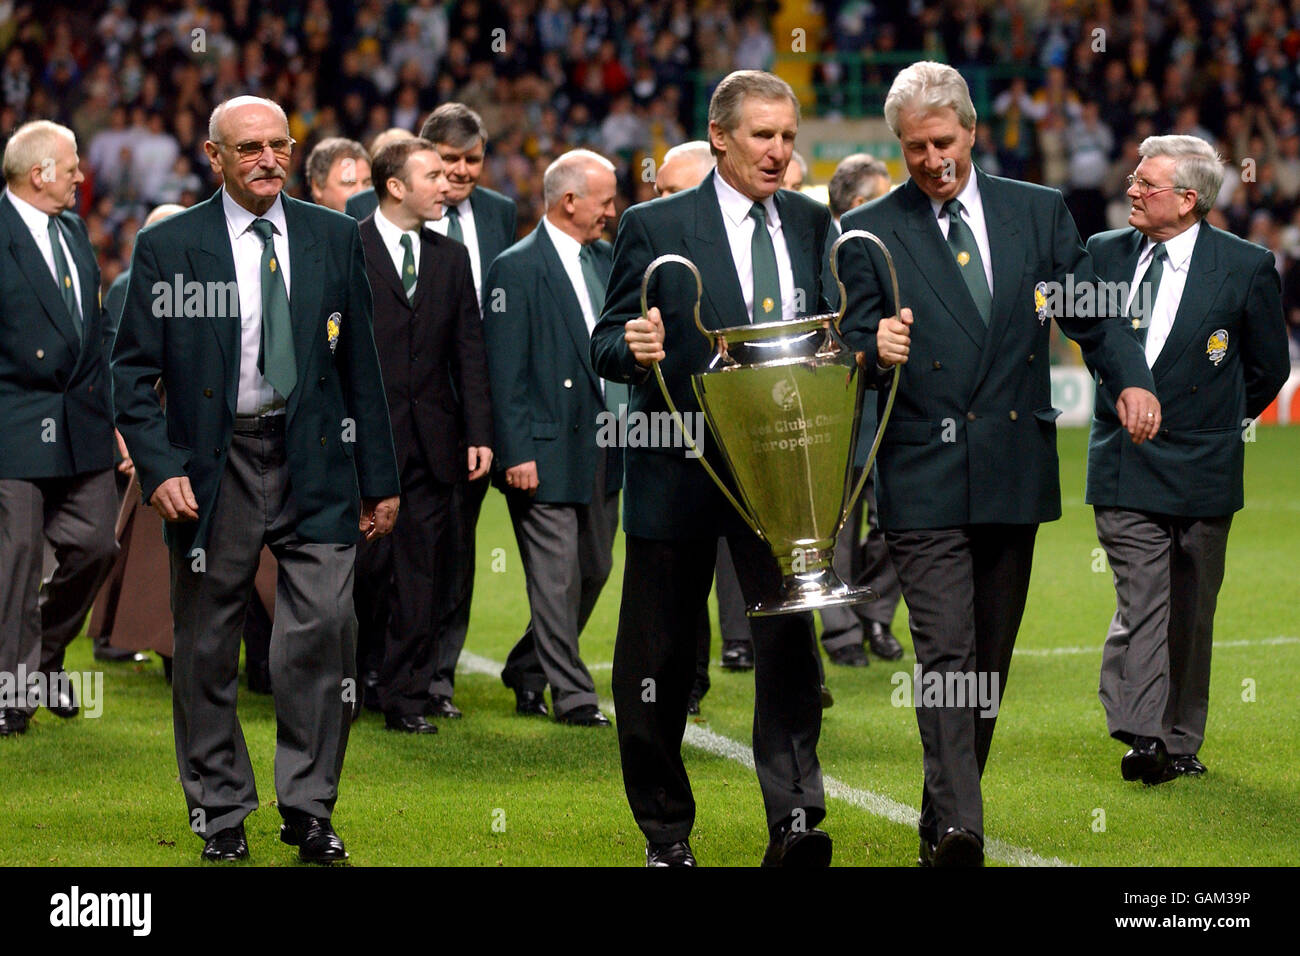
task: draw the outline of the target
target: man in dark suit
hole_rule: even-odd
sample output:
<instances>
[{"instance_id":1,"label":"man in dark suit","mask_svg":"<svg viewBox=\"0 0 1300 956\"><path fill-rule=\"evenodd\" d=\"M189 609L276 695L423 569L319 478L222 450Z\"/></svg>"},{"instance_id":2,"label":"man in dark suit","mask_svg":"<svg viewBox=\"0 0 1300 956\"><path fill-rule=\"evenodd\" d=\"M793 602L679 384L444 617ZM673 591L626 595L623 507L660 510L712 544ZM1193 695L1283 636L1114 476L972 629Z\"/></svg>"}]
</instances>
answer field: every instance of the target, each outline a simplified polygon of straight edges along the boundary
<instances>
[{"instance_id":1,"label":"man in dark suit","mask_svg":"<svg viewBox=\"0 0 1300 956\"><path fill-rule=\"evenodd\" d=\"M919 828L921 865L982 865L983 811L980 784L1025 602L1037 526L1060 516L1059 474L1048 363L1049 307L1035 302L1048 283L1092 282L1092 266L1058 191L985 175L970 163L977 119L965 82L952 67L920 61L897 76L885 102L885 118L898 137L910 177L906 184L842 217L844 231L863 228L880 237L894 255L901 301L893 303L885 261L874 244L853 240L840 249L847 290L846 330L868 371L904 363L896 402L877 460L879 515L908 609L920 688L939 681L941 701L917 701L916 714L924 749L924 786ZM1159 426L1159 408L1141 352L1115 323L1056 315L1057 323L1112 382L1120 419L1135 441L1151 438Z\"/></svg>"},{"instance_id":2,"label":"man in dark suit","mask_svg":"<svg viewBox=\"0 0 1300 956\"><path fill-rule=\"evenodd\" d=\"M0 671L17 677L45 672L49 698L0 700L0 737L24 733L39 702L61 717L74 717L80 709L71 685L62 674L65 647L76 635L115 554L116 489L113 472L115 443L108 364L109 341L99 295L100 275L84 224L74 213L77 186L83 181L73 131L40 119L19 127L4 149L3 168L7 189L0 199L0 369L0 559ZM53 546L58 565L42 596L41 582L46 541Z\"/></svg>"},{"instance_id":3,"label":"man in dark suit","mask_svg":"<svg viewBox=\"0 0 1300 956\"><path fill-rule=\"evenodd\" d=\"M1224 177L1222 162L1211 145L1192 135L1149 136L1139 147L1141 161L1129 179L1130 228L1098 234L1087 242L1099 280L1125 284L1126 328L1142 347L1162 403L1163 427L1154 439L1136 448L1126 441L1113 409L1114 385L1099 373L1090 439L1086 501L1094 506L1097 532L1113 571L1117 605L1103 649L1099 694L1111 736L1131 746L1121 761L1122 778L1152 784L1207 771L1196 755L1204 739L1208 707L1213 621L1233 513L1243 507L1244 428L1268 406L1288 377L1290 367L1277 270L1272 252L1212 227L1206 220Z\"/></svg>"},{"instance_id":4,"label":"man in dark suit","mask_svg":"<svg viewBox=\"0 0 1300 956\"><path fill-rule=\"evenodd\" d=\"M693 323L696 281L684 267L661 268L652 279L649 315L641 316L640 291L644 270L660 254L677 253L698 264L705 277L700 320L711 329L826 312L821 293L821 256L831 219L827 208L800 194L779 190L798 130L799 104L787 83L767 72L739 71L721 81L709 107L709 137L718 165L697 187L629 209L620 221L606 309L592 340L592 362L602 377L632 384L631 414L667 411L650 367L658 361L673 400L684 415L700 414L689 376L706 368L711 352ZM647 841L647 865L696 865L689 841L695 805L680 753L696 659L695 616L708 596L719 535L726 535L746 601L773 598L782 578L770 550L741 520L703 469L682 447L629 447L625 513L627 552L613 674L623 778L632 812ZM771 838L762 862L777 865L828 865L832 840L815 826L826 814L817 749L821 717L819 666L811 614L752 618L755 674L754 756ZM716 452L706 438L705 454L717 462Z\"/></svg>"},{"instance_id":5,"label":"man in dark suit","mask_svg":"<svg viewBox=\"0 0 1300 956\"><path fill-rule=\"evenodd\" d=\"M441 217L446 181L443 162L430 141L409 138L384 148L373 160L380 208L359 224L375 306L375 338L384 377L403 490L403 506L393 535L362 547L378 560L358 560L357 587L387 592L387 632L377 688L388 728L415 733L435 733L424 713L461 717L449 696L430 694L436 665L453 672L460 647L444 661L437 656L448 650L435 645L443 606L454 574L455 542L450 533L454 485L484 476L490 468L492 416L481 324L472 272L464 246L423 227Z\"/></svg>"},{"instance_id":6,"label":"man in dark suit","mask_svg":"<svg viewBox=\"0 0 1300 956\"><path fill-rule=\"evenodd\" d=\"M504 470L505 492L526 575L531 621L509 656L501 680L515 691L520 714L546 715L542 691L549 685L557 721L580 726L610 726L598 707L594 683L579 653L579 638L611 569L621 471L620 450L597 443L602 414L622 402L619 389L604 389L589 358L590 333L603 306L611 251L601 236L614 211L616 183L613 165L592 151L574 150L557 157L543 176L547 213L532 233L497 257L488 272L484 326L492 388L498 467Z\"/></svg>"},{"instance_id":7,"label":"man in dark suit","mask_svg":"<svg viewBox=\"0 0 1300 956\"><path fill-rule=\"evenodd\" d=\"M279 565L270 661L278 728L276 783L282 842L296 846L303 861L334 862L348 856L331 824L355 694L355 619L351 600L356 540L389 533L397 512L398 473L371 323L371 296L356 223L336 212L281 196L293 145L284 111L272 101L243 95L218 105L211 116L205 151L225 184L211 199L143 230L137 237L127 298L114 350L113 381L118 423L141 477L142 493L168 522L174 628L173 706L178 767L193 830L205 840L203 859L232 860L248 857L243 819L258 806L253 774L235 707L239 640L261 548L268 544ZM167 398L165 415L153 386L161 376Z\"/></svg>"}]
</instances>

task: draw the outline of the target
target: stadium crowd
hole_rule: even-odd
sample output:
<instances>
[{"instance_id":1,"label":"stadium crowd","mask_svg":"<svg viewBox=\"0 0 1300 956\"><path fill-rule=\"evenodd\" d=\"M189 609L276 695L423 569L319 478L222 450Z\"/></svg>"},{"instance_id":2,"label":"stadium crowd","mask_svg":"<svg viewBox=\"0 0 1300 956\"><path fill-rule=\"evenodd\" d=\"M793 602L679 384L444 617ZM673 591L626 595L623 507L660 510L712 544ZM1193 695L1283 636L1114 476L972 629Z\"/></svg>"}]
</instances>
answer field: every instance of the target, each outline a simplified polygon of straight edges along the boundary
<instances>
[{"instance_id":1,"label":"stadium crowd","mask_svg":"<svg viewBox=\"0 0 1300 956\"><path fill-rule=\"evenodd\" d=\"M7 1L0 19L0 141L31 117L55 119L77 132L85 175L79 203L108 284L127 265L135 232L151 206L169 201L189 206L216 186L203 153L204 121L214 103L242 91L265 95L285 104L296 141L290 194L307 197L301 165L317 141L339 135L369 144L380 131L396 126L415 132L434 106L454 99L476 109L493 135L482 181L518 202L520 236L541 218L541 171L566 148L586 146L616 160L621 207L654 195L639 161L704 132L698 114L714 82L731 69L770 68L782 54L780 37L764 5L583 0L305 2L286 12L240 0L171 3L101 0L73 6ZM975 158L986 171L1062 188L1083 237L1124 223L1124 177L1135 167L1137 143L1154 132L1193 133L1214 143L1239 175L1228 175L1210 222L1271 248L1281 271L1294 358L1300 360L1300 4L1249 0L1066 3L1061 0L876 4L859 0L823 2L817 76L824 101L809 105L810 115L843 113L839 92L850 75L887 86L902 64L888 57L907 50L989 76L990 111L982 116Z\"/></svg>"}]
</instances>

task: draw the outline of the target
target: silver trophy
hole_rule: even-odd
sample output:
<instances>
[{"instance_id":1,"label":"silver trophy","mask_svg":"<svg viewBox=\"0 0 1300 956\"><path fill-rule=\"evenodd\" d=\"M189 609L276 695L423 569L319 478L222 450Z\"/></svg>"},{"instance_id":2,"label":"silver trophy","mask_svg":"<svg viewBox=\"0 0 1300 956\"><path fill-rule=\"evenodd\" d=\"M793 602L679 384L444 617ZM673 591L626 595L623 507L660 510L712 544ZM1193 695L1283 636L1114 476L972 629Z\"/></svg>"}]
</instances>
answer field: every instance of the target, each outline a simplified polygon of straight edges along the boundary
<instances>
[{"instance_id":1,"label":"silver trophy","mask_svg":"<svg viewBox=\"0 0 1300 956\"><path fill-rule=\"evenodd\" d=\"M846 306L846 291L838 272L838 248L849 238L865 238L880 247L889 270L895 308L899 302L897 278L889 251L876 235L855 229L838 237L830 252L831 269L841 295L839 312L794 320L706 329L700 321L701 277L696 265L681 255L665 254L648 266L642 281L641 310L646 315L649 280L658 267L673 261L690 269L697 283L694 322L714 353L707 370L691 375L694 392L739 495L739 501L692 441L655 362L654 373L674 422L707 473L753 531L769 545L784 577L778 598L747 607L749 616L762 617L865 602L878 597L870 588L845 585L831 567L835 540L866 483L893 406L900 372L896 366L887 400L861 478L853 485L853 463L866 385L854 353L841 338L840 325Z\"/></svg>"}]
</instances>

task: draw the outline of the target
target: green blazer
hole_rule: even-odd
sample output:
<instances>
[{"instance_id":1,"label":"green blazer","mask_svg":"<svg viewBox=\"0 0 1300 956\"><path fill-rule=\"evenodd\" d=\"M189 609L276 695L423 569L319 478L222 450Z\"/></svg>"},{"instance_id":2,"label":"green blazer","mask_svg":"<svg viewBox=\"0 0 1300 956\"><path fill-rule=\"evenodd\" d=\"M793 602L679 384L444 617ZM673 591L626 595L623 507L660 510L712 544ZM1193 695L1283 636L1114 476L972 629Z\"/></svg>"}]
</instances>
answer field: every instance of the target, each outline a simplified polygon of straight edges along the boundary
<instances>
[{"instance_id":1,"label":"green blazer","mask_svg":"<svg viewBox=\"0 0 1300 956\"><path fill-rule=\"evenodd\" d=\"M959 272L928 199L912 181L842 217L842 230L867 229L889 247L898 275L901 305L914 311L909 360L903 367L896 402L877 460L879 514L884 530L934 529L986 523L1028 524L1057 519L1061 514L1055 420L1061 411L1051 406L1048 317L1035 311L1035 286L1041 282L1092 282L1093 266L1058 190L990 176L974 169L986 220L993 274L993 304L990 325L986 329ZM876 366L875 332L880 318L896 313L883 256L875 245L862 240L845 243L839 254L847 291L846 338L865 353L869 369ZM1151 375L1135 340L1115 323L1097 319L1056 317L1057 324L1117 386L1153 389ZM877 399L882 412L886 393L882 388Z\"/></svg>"},{"instance_id":2,"label":"green blazer","mask_svg":"<svg viewBox=\"0 0 1300 956\"><path fill-rule=\"evenodd\" d=\"M630 410L654 415L668 412L654 375L636 364L624 341L624 324L640 315L640 289L645 268L659 255L673 252L694 261L703 276L701 323L712 329L745 324L749 317L731 254L714 183L715 170L696 187L632 207L620 217L606 306L591 339L591 356L597 372L609 381L631 383ZM717 537L724 528L739 525L739 519L697 460L687 457L685 448L636 448L627 448L624 528L629 535L661 540ZM689 377L707 367L711 357L710 345L694 325L695 279L683 266L670 264L658 269L651 280L648 303L659 308L665 325L665 359L659 364L676 407L684 414L700 411ZM775 198L793 271L797 296L801 292L806 316L829 311L821 295L823 251L832 220L828 208L801 194L780 189ZM728 473L705 434L705 454L722 476Z\"/></svg>"},{"instance_id":3,"label":"green blazer","mask_svg":"<svg viewBox=\"0 0 1300 956\"><path fill-rule=\"evenodd\" d=\"M240 360L240 322L236 297L232 316L224 307L194 315L168 316L166 306L173 282L235 283L235 267L222 204L222 189L209 200L142 230L137 236L125 305L112 357L117 422L137 467L146 502L165 479L188 474L198 503L199 522L166 524L168 544L181 553L204 546L229 450L235 414ZM289 240L292 283L290 301L298 381L286 404L287 461L299 515L297 533L309 542L351 544L357 542L360 499L393 496L400 488L386 400L372 330L372 300L357 223L329 209L282 196ZM167 395L165 415L153 388L160 375ZM337 322L337 339L330 347L329 320Z\"/></svg>"},{"instance_id":4,"label":"green blazer","mask_svg":"<svg viewBox=\"0 0 1300 956\"><path fill-rule=\"evenodd\" d=\"M599 380L589 360L589 336L578 299L546 229L541 223L526 237L498 256L487 273L483 317L494 418L495 463L499 472L530 460L537 463L539 485L534 500L552 504L588 504L591 500L598 454L606 455L606 495L617 491L621 484L621 456L616 448L599 449L596 436L606 407ZM600 240L594 246L598 273L608 276L611 246Z\"/></svg>"},{"instance_id":5,"label":"green blazer","mask_svg":"<svg viewBox=\"0 0 1300 956\"><path fill-rule=\"evenodd\" d=\"M1099 374L1089 445L1086 502L1095 505L1189 517L1226 516L1243 507L1244 425L1266 409L1288 377L1290 366L1278 275L1272 252L1201 222L1189 266L1189 274L1171 332L1152 369L1157 396L1161 402L1162 430L1156 438L1136 447L1121 426L1114 411L1115 391L1112 382ZM1087 242L1100 279L1131 283L1144 237L1134 227L1098 234ZM1130 326L1122 321L1115 324L1137 339Z\"/></svg>"},{"instance_id":6,"label":"green blazer","mask_svg":"<svg viewBox=\"0 0 1300 956\"><path fill-rule=\"evenodd\" d=\"M115 448L108 355L111 343L99 297L100 273L84 225L76 215L67 211L57 217L71 253L82 302L80 334L61 296L53 276L31 234L6 193L0 193L0 423L0 479L34 479L67 477L112 468Z\"/></svg>"},{"instance_id":7,"label":"green blazer","mask_svg":"<svg viewBox=\"0 0 1300 956\"><path fill-rule=\"evenodd\" d=\"M486 278L489 267L498 255L515 242L517 225L517 208L515 202L502 194L477 185L470 194L469 200L473 214L481 260L479 264L484 287L480 291L480 299L486 303ZM356 193L347 200L346 213L359 221L372 214L379 204L373 187Z\"/></svg>"}]
</instances>

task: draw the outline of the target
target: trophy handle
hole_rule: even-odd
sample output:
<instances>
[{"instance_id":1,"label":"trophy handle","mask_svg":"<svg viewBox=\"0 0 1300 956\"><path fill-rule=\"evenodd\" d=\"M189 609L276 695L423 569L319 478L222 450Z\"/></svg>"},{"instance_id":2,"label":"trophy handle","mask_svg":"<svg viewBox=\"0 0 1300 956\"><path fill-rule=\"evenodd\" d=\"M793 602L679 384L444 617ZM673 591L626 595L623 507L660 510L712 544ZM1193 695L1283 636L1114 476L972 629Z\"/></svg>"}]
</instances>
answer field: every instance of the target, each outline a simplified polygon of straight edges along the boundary
<instances>
[{"instance_id":1,"label":"trophy handle","mask_svg":"<svg viewBox=\"0 0 1300 956\"><path fill-rule=\"evenodd\" d=\"M706 472L725 497L760 539L766 540L762 531L744 507L739 503L706 460L702 449L697 448L668 390L658 360L652 364L656 380L675 424L688 448L694 453ZM664 254L653 260L644 273L641 291L641 315L648 314L648 283L654 271L668 262L680 263L688 268L695 278L697 289L694 311L694 321L697 328L709 343L711 348L716 348L714 337L702 324L700 317L700 306L702 294L702 278L696 266L691 260L676 254Z\"/></svg>"},{"instance_id":2,"label":"trophy handle","mask_svg":"<svg viewBox=\"0 0 1300 956\"><path fill-rule=\"evenodd\" d=\"M838 266L838 252L841 245L850 238L862 238L875 243L883 253L891 280L892 302L896 312L900 310L898 283L895 267L890 252L880 238L869 231L856 229L842 233L832 245L829 256L832 275L838 287L840 299L839 309L835 319L836 333L840 334L840 324L847 307L847 295L845 286L839 275ZM840 529L846 523L870 475L882 438L893 408L901 372L901 365L895 365L885 409L880 420L862 473L846 502L840 520Z\"/></svg>"}]
</instances>

